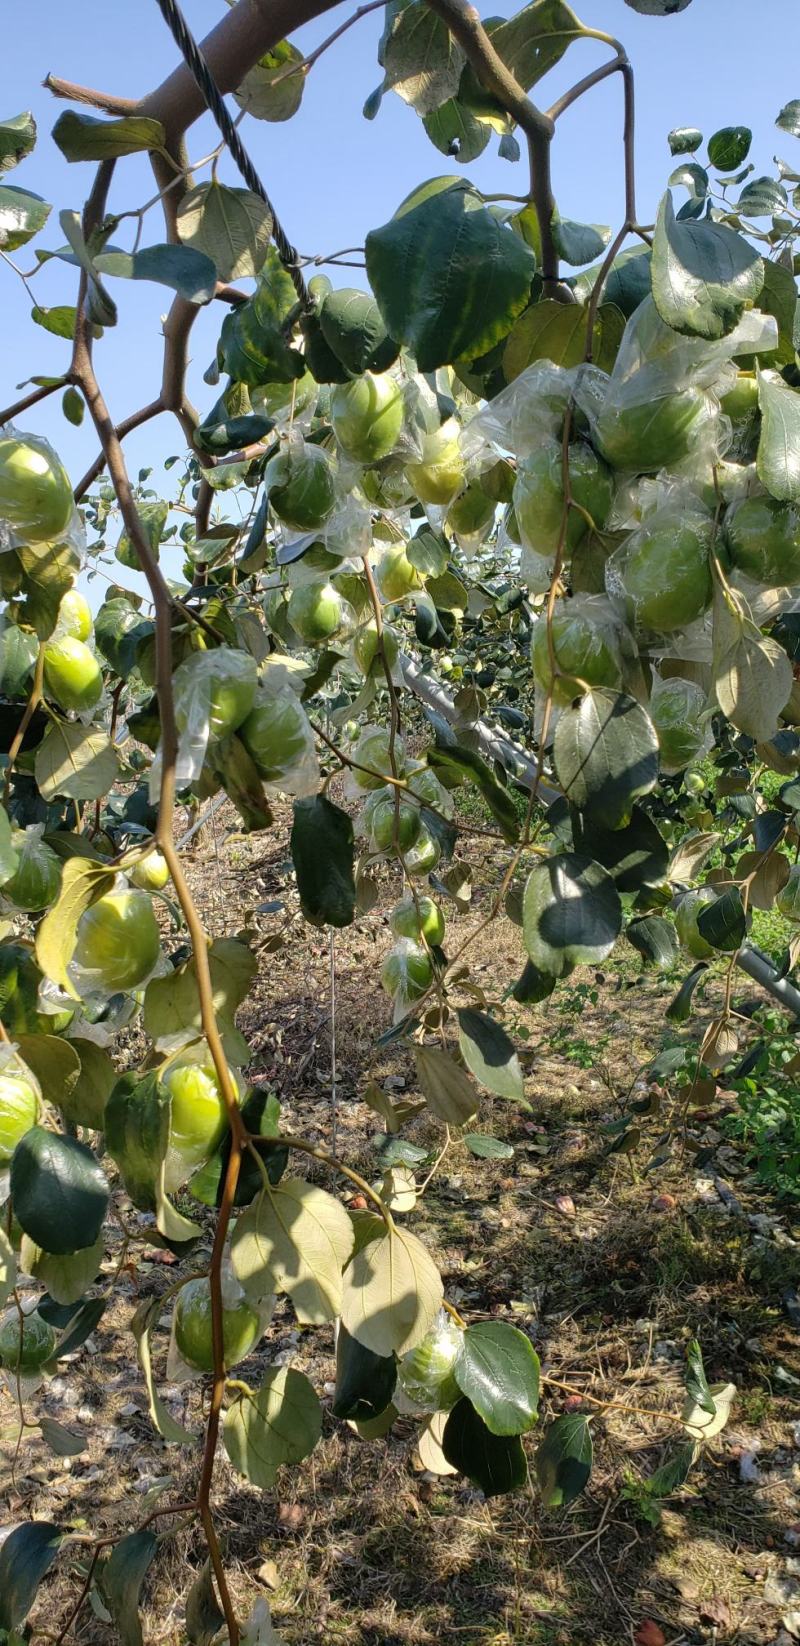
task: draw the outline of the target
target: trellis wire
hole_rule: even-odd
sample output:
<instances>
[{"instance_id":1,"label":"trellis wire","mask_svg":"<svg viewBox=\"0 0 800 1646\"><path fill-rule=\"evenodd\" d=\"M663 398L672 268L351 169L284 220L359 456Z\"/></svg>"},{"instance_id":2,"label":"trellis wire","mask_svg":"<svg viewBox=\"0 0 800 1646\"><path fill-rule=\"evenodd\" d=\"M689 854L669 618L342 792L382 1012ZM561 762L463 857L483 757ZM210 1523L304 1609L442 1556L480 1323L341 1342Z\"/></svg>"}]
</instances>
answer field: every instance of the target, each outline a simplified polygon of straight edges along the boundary
<instances>
[{"instance_id":1,"label":"trellis wire","mask_svg":"<svg viewBox=\"0 0 800 1646\"><path fill-rule=\"evenodd\" d=\"M313 304L299 266L299 254L286 235L270 199L244 146L217 84L176 0L156 0L159 9L222 135L231 156L248 188L264 202L272 219L272 236L281 262L289 274L305 313L312 312Z\"/></svg>"}]
</instances>

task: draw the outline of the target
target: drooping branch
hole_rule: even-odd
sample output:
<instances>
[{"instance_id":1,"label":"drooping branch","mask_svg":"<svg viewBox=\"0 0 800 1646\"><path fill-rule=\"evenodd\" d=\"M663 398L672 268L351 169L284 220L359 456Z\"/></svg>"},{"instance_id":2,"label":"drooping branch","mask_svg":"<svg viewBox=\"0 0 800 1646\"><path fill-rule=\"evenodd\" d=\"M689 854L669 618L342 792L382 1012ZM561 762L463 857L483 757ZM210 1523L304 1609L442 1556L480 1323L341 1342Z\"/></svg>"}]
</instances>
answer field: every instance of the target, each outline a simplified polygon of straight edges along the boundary
<instances>
[{"instance_id":1,"label":"drooping branch","mask_svg":"<svg viewBox=\"0 0 800 1646\"><path fill-rule=\"evenodd\" d=\"M493 46L476 9L466 0L427 0L428 4L443 20L464 51L480 82L497 100L525 134L528 146L531 177L530 195L538 218L542 256L542 277L546 286L557 285L559 277L558 254L553 232L556 206L551 184L551 144L555 126L551 116L541 111L528 97L513 74Z\"/></svg>"}]
</instances>

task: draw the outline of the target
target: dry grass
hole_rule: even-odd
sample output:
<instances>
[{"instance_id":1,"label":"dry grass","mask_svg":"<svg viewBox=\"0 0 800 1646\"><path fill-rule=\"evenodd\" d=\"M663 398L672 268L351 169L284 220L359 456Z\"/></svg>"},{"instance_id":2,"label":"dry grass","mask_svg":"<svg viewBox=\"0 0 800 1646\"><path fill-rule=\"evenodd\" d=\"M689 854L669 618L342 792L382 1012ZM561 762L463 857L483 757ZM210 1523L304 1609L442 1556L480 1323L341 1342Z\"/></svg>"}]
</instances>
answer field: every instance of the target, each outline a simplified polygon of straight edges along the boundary
<instances>
[{"instance_id":1,"label":"dry grass","mask_svg":"<svg viewBox=\"0 0 800 1646\"><path fill-rule=\"evenodd\" d=\"M478 1162L457 1142L411 1221L443 1268L448 1295L465 1313L511 1319L530 1331L548 1375L618 1408L594 1419L595 1466L588 1493L566 1512L545 1514L533 1492L487 1503L462 1479L435 1480L414 1466L414 1422L402 1418L385 1441L367 1443L326 1414L323 1440L307 1464L282 1472L277 1492L255 1491L219 1458L214 1496L237 1601L244 1613L261 1587L287 1646L322 1640L329 1646L620 1646L646 1618L657 1621L670 1642L732 1641L757 1646L774 1640L780 1620L763 1598L763 1577L781 1566L787 1528L800 1521L791 1424L800 1411L777 1367L800 1378L796 1337L780 1311L781 1291L798 1280L795 1247L755 1241L746 1217L733 1215L679 1153L655 1180L606 1151L601 1127L659 1043L666 983L648 976L635 990L624 963L570 1013L559 1012L559 999L508 1016L523 1040L529 1116L487 1098L478 1123L514 1145L514 1161ZM259 1080L275 1086L292 1126L328 1143L331 1129L329 937L303 926L296 911L283 831L227 841L218 819L219 849L206 837L191 868L211 933L255 932L262 959L260 978L241 1015ZM160 1293L175 1273L152 1253L136 1272L123 1273L117 1301L95 1334L95 1353L84 1351L44 1397L46 1409L90 1433L87 1453L71 1461L54 1459L36 1439L26 1440L8 1506L14 1519L31 1515L112 1532L134 1525L161 1489L177 1500L193 1487L197 1455L163 1445L150 1426L126 1322L139 1299ZM390 1014L376 975L387 940L385 917L376 911L336 938L339 1153L374 1178L374 1137L381 1124L360 1099L369 1078L413 1086L409 1059L396 1047L374 1050ZM643 1516L637 1490L679 1429L649 1414L680 1408L684 1344L699 1334L710 1378L736 1380L742 1397L727 1431L652 1527ZM205 1555L195 1529L165 1536L145 1592L145 1636L151 1646L182 1646L184 1593ZM333 1332L300 1330L284 1302L246 1376L279 1353L292 1354L322 1393L333 1377ZM472 952L472 978L493 1001L520 968L520 934L501 920ZM64 1619L80 1582L77 1562L68 1558L42 1590L33 1619L45 1631ZM492 867L470 852L476 890L473 911L450 921L450 935L461 941L485 903ZM87 1606L71 1638L80 1646L107 1646L112 1632ZM204 1390L192 1382L170 1402L199 1432ZM740 1479L738 1452L759 1442L760 1483ZM407 1134L433 1150L441 1134L423 1118ZM0 1402L0 1443L10 1452L13 1402ZM651 1203L662 1190L673 1196L674 1208L659 1215ZM567 1396L551 1388L547 1414L562 1412ZM658 1136L658 1118L644 1122L645 1144ZM748 1183L739 1180L736 1193L750 1210Z\"/></svg>"}]
</instances>

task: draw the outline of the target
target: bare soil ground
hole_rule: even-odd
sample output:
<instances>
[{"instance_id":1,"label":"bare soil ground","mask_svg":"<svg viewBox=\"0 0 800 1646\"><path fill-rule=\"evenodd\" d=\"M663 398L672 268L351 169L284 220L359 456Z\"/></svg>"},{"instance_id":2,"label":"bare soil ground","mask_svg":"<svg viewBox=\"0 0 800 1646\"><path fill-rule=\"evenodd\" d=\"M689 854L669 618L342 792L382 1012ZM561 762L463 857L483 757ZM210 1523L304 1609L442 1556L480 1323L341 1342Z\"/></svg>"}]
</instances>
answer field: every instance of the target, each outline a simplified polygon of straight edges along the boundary
<instances>
[{"instance_id":1,"label":"bare soil ground","mask_svg":"<svg viewBox=\"0 0 800 1646\"><path fill-rule=\"evenodd\" d=\"M447 1296L469 1318L498 1317L529 1331L548 1374L575 1391L547 1390L545 1415L592 1405L596 1462L587 1493L565 1512L544 1512L534 1490L487 1503L463 1478L434 1479L415 1462L415 1421L401 1417L386 1440L367 1442L326 1413L323 1441L306 1464L282 1472L277 1492L259 1492L233 1474L222 1451L216 1467L216 1514L241 1612L263 1591L286 1646L427 1646L448 1641L469 1646L594 1646L789 1642L800 1629L800 1558L800 1337L781 1305L800 1268L791 1215L756 1192L741 1157L723 1149L724 1180L680 1150L655 1177L642 1170L664 1119L645 1120L637 1161L608 1153L602 1129L663 1040L670 982L648 973L634 988L638 962L613 959L600 982L586 971L535 1009L513 1008L508 1024L521 1034L530 1114L485 1098L476 1126L514 1145L513 1160L478 1161L456 1140L410 1221L443 1269ZM261 976L239 1019L255 1054L252 1075L275 1086L292 1128L329 1145L332 1125L329 937L303 925L296 911L285 832L228 838L225 812L203 834L192 863L192 880L211 933L258 932ZM6 1502L13 1520L33 1514L99 1533L133 1527L165 1491L175 1501L193 1491L198 1455L165 1445L152 1431L127 1323L137 1302L164 1290L176 1271L153 1250L146 1261L121 1276L117 1298L90 1343L43 1393L44 1410L88 1434L88 1449L74 1460L53 1458L38 1438L25 1438ZM384 915L375 911L335 938L338 1153L369 1178L378 1176L374 1140L381 1123L361 1099L370 1078L398 1094L413 1093L413 1071L402 1050L374 1048L391 1015L377 973L389 940ZM643 1512L640 1485L678 1436L685 1343L698 1334L710 1380L734 1380L740 1391L730 1424L652 1525ZM181 1646L185 1593L204 1556L198 1531L166 1535L145 1587L144 1637L151 1646ZM333 1331L299 1329L284 1299L246 1377L277 1355L308 1371L324 1401L333 1379ZM521 968L520 934L503 918L472 950L472 978L494 1003ZM54 1641L80 1589L80 1561L72 1554L42 1588L32 1621ZM497 877L477 840L465 853L475 873L473 907L463 916L448 908L449 940L460 941L477 922ZM197 1381L167 1392L171 1409L200 1431L205 1388ZM105 1646L115 1637L88 1605L68 1637L83 1646ZM9 1462L15 1446L14 1402L0 1394L0 1443ZM405 1133L435 1156L442 1132L423 1116ZM162 1376L165 1334L155 1348Z\"/></svg>"}]
</instances>

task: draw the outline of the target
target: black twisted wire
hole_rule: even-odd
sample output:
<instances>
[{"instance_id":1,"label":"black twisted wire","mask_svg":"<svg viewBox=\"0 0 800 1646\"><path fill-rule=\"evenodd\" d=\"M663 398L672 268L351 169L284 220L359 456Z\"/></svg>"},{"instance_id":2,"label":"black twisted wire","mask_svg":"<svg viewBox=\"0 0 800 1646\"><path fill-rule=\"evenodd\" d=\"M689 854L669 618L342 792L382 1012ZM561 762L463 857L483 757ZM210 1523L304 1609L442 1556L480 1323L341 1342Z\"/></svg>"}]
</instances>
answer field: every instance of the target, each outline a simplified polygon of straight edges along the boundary
<instances>
[{"instance_id":1,"label":"black twisted wire","mask_svg":"<svg viewBox=\"0 0 800 1646\"><path fill-rule=\"evenodd\" d=\"M266 191L244 146L210 69L178 5L176 0L155 0L173 36L237 167L249 189L265 203L272 220L272 236L281 262L289 274L304 312L312 312L313 304L300 269L298 253L287 237Z\"/></svg>"}]
</instances>

